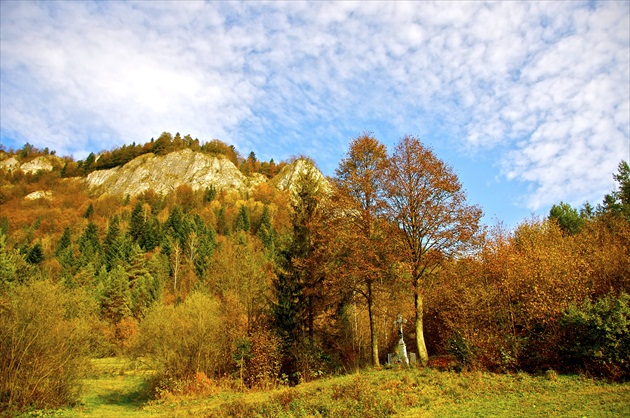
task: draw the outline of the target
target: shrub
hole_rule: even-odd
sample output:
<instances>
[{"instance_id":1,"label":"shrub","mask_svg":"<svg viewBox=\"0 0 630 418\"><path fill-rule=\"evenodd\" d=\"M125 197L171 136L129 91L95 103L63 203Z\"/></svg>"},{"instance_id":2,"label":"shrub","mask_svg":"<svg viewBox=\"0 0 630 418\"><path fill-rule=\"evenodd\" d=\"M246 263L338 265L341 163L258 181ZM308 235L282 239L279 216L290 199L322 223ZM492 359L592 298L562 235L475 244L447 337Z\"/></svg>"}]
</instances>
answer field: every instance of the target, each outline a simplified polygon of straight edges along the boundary
<instances>
[{"instance_id":1,"label":"shrub","mask_svg":"<svg viewBox=\"0 0 630 418\"><path fill-rule=\"evenodd\" d=\"M571 305L563 314L559 321L562 339L560 352L564 368L568 371L577 371L584 370L594 375L609 378L615 380L627 380L630 376L630 295L622 293L618 296L608 295L594 302L587 301L580 306Z\"/></svg>"},{"instance_id":2,"label":"shrub","mask_svg":"<svg viewBox=\"0 0 630 418\"><path fill-rule=\"evenodd\" d=\"M208 376L214 376L221 370L225 369L225 360L223 356L225 340L225 327L222 326L218 303L214 298L196 291L190 295L182 304L175 306L167 306L161 305L151 309L140 326L141 330L138 347L138 354L145 357L160 374L165 382L171 381L175 384L188 381L201 372Z\"/></svg>"},{"instance_id":3,"label":"shrub","mask_svg":"<svg viewBox=\"0 0 630 418\"><path fill-rule=\"evenodd\" d=\"M476 362L475 353L476 349L462 335L457 334L447 341L446 348L447 353L455 358L456 362L456 369L460 370L469 368Z\"/></svg>"},{"instance_id":4,"label":"shrub","mask_svg":"<svg viewBox=\"0 0 630 418\"><path fill-rule=\"evenodd\" d=\"M17 287L0 297L0 410L13 411L31 407L37 408L58 407L73 402L78 394L78 381L87 363L90 328L89 323L92 309L81 293L71 292L47 281L38 281Z\"/></svg>"}]
</instances>

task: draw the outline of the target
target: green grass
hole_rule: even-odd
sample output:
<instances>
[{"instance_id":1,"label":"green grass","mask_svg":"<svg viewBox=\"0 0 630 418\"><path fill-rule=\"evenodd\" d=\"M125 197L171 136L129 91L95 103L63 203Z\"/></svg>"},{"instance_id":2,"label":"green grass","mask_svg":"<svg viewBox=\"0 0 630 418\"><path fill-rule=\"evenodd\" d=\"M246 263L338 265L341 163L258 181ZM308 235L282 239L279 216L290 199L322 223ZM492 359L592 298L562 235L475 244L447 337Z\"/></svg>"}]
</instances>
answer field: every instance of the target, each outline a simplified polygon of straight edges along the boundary
<instances>
[{"instance_id":1,"label":"green grass","mask_svg":"<svg viewBox=\"0 0 630 418\"><path fill-rule=\"evenodd\" d=\"M93 371L84 381L84 395L79 405L66 409L32 414L38 416L73 417L254 417L384 417L389 416L412 417L530 417L535 416L558 417L615 417L630 416L630 383L616 384L575 376L559 376L552 372L542 376L532 376L521 373L512 375L475 372L463 373L440 371L431 369L415 370L400 369L363 371L357 374L328 378L290 388L283 388L267 391L251 391L217 387L211 396L170 396L161 401L144 400L143 383L152 374L133 363L120 359L101 359L93 361Z\"/></svg>"}]
</instances>

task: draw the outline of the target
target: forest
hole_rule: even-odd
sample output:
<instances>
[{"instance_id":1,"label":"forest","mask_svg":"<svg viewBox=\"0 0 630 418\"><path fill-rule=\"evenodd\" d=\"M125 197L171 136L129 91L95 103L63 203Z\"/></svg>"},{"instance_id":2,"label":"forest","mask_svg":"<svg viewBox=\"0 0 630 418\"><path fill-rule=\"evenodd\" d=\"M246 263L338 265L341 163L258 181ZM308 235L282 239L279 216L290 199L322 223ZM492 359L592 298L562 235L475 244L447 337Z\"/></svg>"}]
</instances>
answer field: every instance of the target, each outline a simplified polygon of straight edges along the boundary
<instances>
[{"instance_id":1,"label":"forest","mask_svg":"<svg viewBox=\"0 0 630 418\"><path fill-rule=\"evenodd\" d=\"M250 193L208 187L197 191L184 184L164 196L149 190L137 196L93 195L80 180L93 171L120 166L145 153L161 155L184 148L228 157L244 174L259 173L271 178L290 162L260 162L252 151L246 158L218 139L207 142L165 133L156 140L92 154L82 161L60 156L51 171L0 170L0 412L64 406L77 400L80 380L90 359L117 356L139 358L154 371L147 382L152 398L185 392L200 381L227 379L254 390L296 385L329 376L382 368L398 341L395 320L400 313L405 319L404 335L408 351L416 354L418 369L442 362L454 370L579 373L615 382L630 378L630 166L623 160L612 174L617 186L597 204L585 203L580 209L559 201L545 218L524 219L514 230L481 223L482 209L470 202L454 170L418 138L406 135L391 150L367 132L352 139L333 176L322 183L311 160L290 190L280 190L263 182ZM23 163L54 152L27 144L20 150L0 150L0 160L12 157ZM28 194L42 190L52 192L52 197L25 199Z\"/></svg>"}]
</instances>

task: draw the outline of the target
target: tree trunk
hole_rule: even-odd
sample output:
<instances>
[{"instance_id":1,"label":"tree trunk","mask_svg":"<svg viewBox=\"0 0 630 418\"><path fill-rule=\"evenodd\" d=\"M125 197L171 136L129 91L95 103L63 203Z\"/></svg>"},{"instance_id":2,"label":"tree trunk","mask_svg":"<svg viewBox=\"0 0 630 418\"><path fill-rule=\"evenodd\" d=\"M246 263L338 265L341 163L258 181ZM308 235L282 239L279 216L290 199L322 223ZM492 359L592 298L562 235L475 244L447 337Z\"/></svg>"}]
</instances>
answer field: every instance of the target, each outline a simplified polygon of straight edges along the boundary
<instances>
[{"instance_id":1,"label":"tree trunk","mask_svg":"<svg viewBox=\"0 0 630 418\"><path fill-rule=\"evenodd\" d=\"M375 367L380 367L378 347L378 338L377 329L376 316L373 311L373 301L372 288L371 283L368 283L368 299L367 297L368 309L369 321L371 338L372 358L372 365Z\"/></svg>"},{"instance_id":2,"label":"tree trunk","mask_svg":"<svg viewBox=\"0 0 630 418\"><path fill-rule=\"evenodd\" d=\"M428 364L428 354L424 338L423 327L423 302L422 297L419 293L419 291L416 286L414 297L414 303L416 312L415 325L416 335L416 339L418 351L418 360L420 364L425 368Z\"/></svg>"}]
</instances>

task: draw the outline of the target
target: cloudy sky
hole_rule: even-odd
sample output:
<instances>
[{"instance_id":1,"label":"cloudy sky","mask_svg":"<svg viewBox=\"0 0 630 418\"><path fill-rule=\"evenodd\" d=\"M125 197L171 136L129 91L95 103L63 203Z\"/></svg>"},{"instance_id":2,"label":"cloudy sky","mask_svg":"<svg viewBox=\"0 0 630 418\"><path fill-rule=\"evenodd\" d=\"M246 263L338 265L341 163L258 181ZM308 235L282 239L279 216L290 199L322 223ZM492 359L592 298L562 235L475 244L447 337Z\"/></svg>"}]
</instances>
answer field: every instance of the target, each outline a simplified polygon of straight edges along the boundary
<instances>
[{"instance_id":1,"label":"cloudy sky","mask_svg":"<svg viewBox=\"0 0 630 418\"><path fill-rule=\"evenodd\" d=\"M203 141L217 138L234 145L244 155L253 150L259 158L281 160L297 154L310 155L327 175L332 175L352 138L369 131L391 149L405 133L418 136L458 173L472 203L482 206L487 224L497 219L512 227L533 214L545 215L552 204L564 201L579 206L586 201L596 204L615 186L612 176L620 161L630 159L630 5L629 1L582 2L310 2L53 2L1 1L0 6L0 141L5 148L19 148L26 142L80 159L88 154L135 141L143 143L165 131L189 134Z\"/></svg>"}]
</instances>

